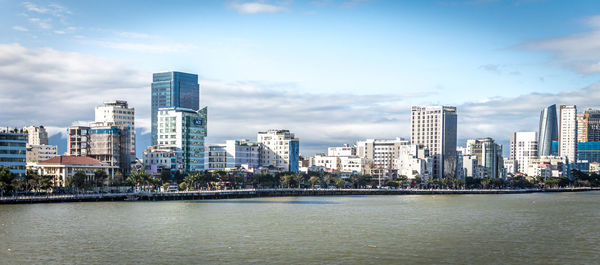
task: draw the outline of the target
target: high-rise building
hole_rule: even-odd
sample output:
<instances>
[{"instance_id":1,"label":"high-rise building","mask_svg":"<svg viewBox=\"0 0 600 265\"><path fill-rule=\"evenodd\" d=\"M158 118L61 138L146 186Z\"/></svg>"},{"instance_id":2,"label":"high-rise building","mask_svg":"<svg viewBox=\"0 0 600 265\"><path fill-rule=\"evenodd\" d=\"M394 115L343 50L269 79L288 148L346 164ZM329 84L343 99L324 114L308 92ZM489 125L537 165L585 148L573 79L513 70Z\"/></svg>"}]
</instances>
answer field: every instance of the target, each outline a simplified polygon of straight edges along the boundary
<instances>
[{"instance_id":1,"label":"high-rise building","mask_svg":"<svg viewBox=\"0 0 600 265\"><path fill-rule=\"evenodd\" d=\"M88 129L88 153L87 155L109 165L118 167L120 172L124 174L128 174L130 170L132 158L130 145L131 135L130 126L125 127L116 125L110 126L100 126L96 125Z\"/></svg>"},{"instance_id":2,"label":"high-rise building","mask_svg":"<svg viewBox=\"0 0 600 265\"><path fill-rule=\"evenodd\" d=\"M527 169L530 159L538 157L538 141L537 132L513 132L510 136L510 147L509 160L515 160L517 163L517 168L514 169L518 172L524 173Z\"/></svg>"},{"instance_id":3,"label":"high-rise building","mask_svg":"<svg viewBox=\"0 0 600 265\"><path fill-rule=\"evenodd\" d=\"M175 107L158 108L158 133L157 137L158 141L158 148L178 148L182 150L183 164L183 168L185 172L202 171L204 168L205 145L204 141L207 134L207 106L200 110Z\"/></svg>"},{"instance_id":4,"label":"high-rise building","mask_svg":"<svg viewBox=\"0 0 600 265\"><path fill-rule=\"evenodd\" d=\"M577 121L576 117L577 113L576 105L561 105L560 108L559 136L559 156L568 158L568 163L577 163Z\"/></svg>"},{"instance_id":5,"label":"high-rise building","mask_svg":"<svg viewBox=\"0 0 600 265\"><path fill-rule=\"evenodd\" d=\"M577 113L577 136L578 142L600 142L600 109L586 108L583 113Z\"/></svg>"},{"instance_id":6,"label":"high-rise building","mask_svg":"<svg viewBox=\"0 0 600 265\"><path fill-rule=\"evenodd\" d=\"M456 154L457 132L457 113L455 107L445 106L413 106L411 113L411 140L412 144L422 145L428 148L430 154L433 158L433 164L431 176L439 178L444 177L456 177L457 156Z\"/></svg>"},{"instance_id":7,"label":"high-rise building","mask_svg":"<svg viewBox=\"0 0 600 265\"><path fill-rule=\"evenodd\" d=\"M68 128L68 137L67 154L70 156L89 156L89 136L88 132L90 128L89 126L83 126L75 125Z\"/></svg>"},{"instance_id":8,"label":"high-rise building","mask_svg":"<svg viewBox=\"0 0 600 265\"><path fill-rule=\"evenodd\" d=\"M26 148L28 141L28 134L23 130L12 129L12 130L7 129L5 130L0 130L0 166L7 168L11 172L15 174L26 174Z\"/></svg>"},{"instance_id":9,"label":"high-rise building","mask_svg":"<svg viewBox=\"0 0 600 265\"><path fill-rule=\"evenodd\" d=\"M48 134L44 126L30 126L22 128L26 133L27 131L28 137L28 145L48 145Z\"/></svg>"},{"instance_id":10,"label":"high-rise building","mask_svg":"<svg viewBox=\"0 0 600 265\"><path fill-rule=\"evenodd\" d=\"M95 109L95 126L116 126L122 129L128 130L130 138L128 147L131 158L135 158L136 154L135 133L135 108L129 108L127 101L122 100L106 101L103 106L97 106Z\"/></svg>"},{"instance_id":11,"label":"high-rise building","mask_svg":"<svg viewBox=\"0 0 600 265\"><path fill-rule=\"evenodd\" d=\"M151 128L152 144L153 146L158 145L158 109L162 107L171 107L189 109L195 111L199 110L200 95L199 92L198 75L172 71L168 72L154 73L151 88Z\"/></svg>"},{"instance_id":12,"label":"high-rise building","mask_svg":"<svg viewBox=\"0 0 600 265\"><path fill-rule=\"evenodd\" d=\"M543 109L541 112L539 125L538 154L540 157L552 155L552 142L558 140L557 121L556 109L556 105L553 104Z\"/></svg>"},{"instance_id":13,"label":"high-rise building","mask_svg":"<svg viewBox=\"0 0 600 265\"><path fill-rule=\"evenodd\" d=\"M273 129L265 132L258 132L257 137L257 142L261 144L260 159L261 166L267 167L271 166L281 171L299 172L299 139L295 137L295 135L288 130L277 130Z\"/></svg>"},{"instance_id":14,"label":"high-rise building","mask_svg":"<svg viewBox=\"0 0 600 265\"><path fill-rule=\"evenodd\" d=\"M492 138L480 138L482 139L467 140L467 144L470 154L477 157L478 165L484 167L485 172L485 176L491 178L501 178L504 165L502 154L502 145L496 144Z\"/></svg>"}]
</instances>

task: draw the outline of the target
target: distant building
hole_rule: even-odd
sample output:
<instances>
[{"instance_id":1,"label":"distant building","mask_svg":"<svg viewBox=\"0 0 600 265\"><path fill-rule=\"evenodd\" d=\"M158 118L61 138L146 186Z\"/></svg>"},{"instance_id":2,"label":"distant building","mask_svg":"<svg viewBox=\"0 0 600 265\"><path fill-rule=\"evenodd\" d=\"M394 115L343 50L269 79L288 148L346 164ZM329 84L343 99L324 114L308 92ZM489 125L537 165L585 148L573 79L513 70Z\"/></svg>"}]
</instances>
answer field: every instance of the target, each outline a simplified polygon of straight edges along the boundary
<instances>
[{"instance_id":1,"label":"distant building","mask_svg":"<svg viewBox=\"0 0 600 265\"><path fill-rule=\"evenodd\" d=\"M568 158L569 163L577 163L577 118L576 120L577 110L575 105L568 106L566 105L561 105L560 108L559 133L559 156Z\"/></svg>"},{"instance_id":2,"label":"distant building","mask_svg":"<svg viewBox=\"0 0 600 265\"><path fill-rule=\"evenodd\" d=\"M89 156L89 136L88 132L90 128L89 126L70 126L68 129L67 150L67 154L71 156Z\"/></svg>"},{"instance_id":3,"label":"distant building","mask_svg":"<svg viewBox=\"0 0 600 265\"><path fill-rule=\"evenodd\" d=\"M178 171L183 173L183 151L178 148L160 148L156 146L150 146L148 149L144 150L143 156L143 160L144 170L149 173L156 174L160 174L164 170L168 170L173 174Z\"/></svg>"},{"instance_id":4,"label":"distant building","mask_svg":"<svg viewBox=\"0 0 600 265\"><path fill-rule=\"evenodd\" d=\"M53 145L28 145L27 147L26 160L27 164L40 162L54 157L57 156L57 146Z\"/></svg>"},{"instance_id":5,"label":"distant building","mask_svg":"<svg viewBox=\"0 0 600 265\"><path fill-rule=\"evenodd\" d=\"M467 147L469 150L471 155L477 156L478 165L484 167L485 176L491 178L501 178L504 165L502 154L502 145L496 144L492 138L482 138L474 140L467 140Z\"/></svg>"},{"instance_id":6,"label":"distant building","mask_svg":"<svg viewBox=\"0 0 600 265\"><path fill-rule=\"evenodd\" d=\"M504 159L504 167L506 171L507 174L513 175L518 172L521 173L525 173L529 164L527 164L527 165L526 167L525 165L523 170L518 170L518 165L520 164L516 161L518 160L510 159ZM527 163L529 163L529 160L527 160Z\"/></svg>"},{"instance_id":7,"label":"distant building","mask_svg":"<svg viewBox=\"0 0 600 265\"><path fill-rule=\"evenodd\" d=\"M158 117L159 108L168 107L187 109L194 111L198 111L200 107L200 92L197 74L192 74L172 71L170 72L153 73L153 81L151 85L151 145L155 146L159 145L158 134L159 133L158 129L159 123Z\"/></svg>"},{"instance_id":8,"label":"distant building","mask_svg":"<svg viewBox=\"0 0 600 265\"><path fill-rule=\"evenodd\" d=\"M558 141L557 117L556 110L556 105L550 105L542 110L540 116L539 130L538 141L538 154L540 157L552 155L552 141Z\"/></svg>"},{"instance_id":9,"label":"distant building","mask_svg":"<svg viewBox=\"0 0 600 265\"><path fill-rule=\"evenodd\" d=\"M356 146L356 155L366 160L365 172L377 177L387 178L391 178L394 174L396 166L393 161L399 157L399 155L401 146L409 145L410 141L400 138L394 139L367 139L363 141L357 141Z\"/></svg>"},{"instance_id":10,"label":"distant building","mask_svg":"<svg viewBox=\"0 0 600 265\"><path fill-rule=\"evenodd\" d=\"M457 116L456 107L444 106L413 106L411 112L411 143L427 147L433 159L433 163L431 176L436 178L447 177L456 177L457 157L456 153L457 141Z\"/></svg>"},{"instance_id":11,"label":"distant building","mask_svg":"<svg viewBox=\"0 0 600 265\"><path fill-rule=\"evenodd\" d=\"M346 144L344 146L340 147L329 147L328 150L328 156L348 157L355 156L356 156L356 148L357 147Z\"/></svg>"},{"instance_id":12,"label":"distant building","mask_svg":"<svg viewBox=\"0 0 600 265\"><path fill-rule=\"evenodd\" d=\"M23 131L27 132L28 136L28 145L47 145L49 144L48 139L48 134L44 126L28 126L23 128Z\"/></svg>"},{"instance_id":13,"label":"distant building","mask_svg":"<svg viewBox=\"0 0 600 265\"><path fill-rule=\"evenodd\" d=\"M560 157L547 156L545 157L537 158L531 160L526 173L529 177L541 176L545 178L550 177L558 177L567 176L568 167L564 163L564 158Z\"/></svg>"},{"instance_id":14,"label":"distant building","mask_svg":"<svg viewBox=\"0 0 600 265\"><path fill-rule=\"evenodd\" d=\"M524 173L529 165L529 160L538 157L538 141L537 132L513 132L510 136L510 146L509 159L517 161L517 168L513 168L518 172ZM513 174L516 172L508 172Z\"/></svg>"},{"instance_id":15,"label":"distant building","mask_svg":"<svg viewBox=\"0 0 600 265\"><path fill-rule=\"evenodd\" d=\"M87 155L111 166L116 166L122 174L127 175L130 169L130 165L132 161L130 139L131 141L131 132L130 127L125 127L117 125L111 126L96 126L88 128L88 151Z\"/></svg>"},{"instance_id":16,"label":"distant building","mask_svg":"<svg viewBox=\"0 0 600 265\"><path fill-rule=\"evenodd\" d=\"M122 100L106 101L103 106L97 106L95 109L95 126L117 126L120 130L128 130L130 139L128 143L131 160L135 159L136 153L136 148L135 119L135 108L129 108L127 101Z\"/></svg>"},{"instance_id":17,"label":"distant building","mask_svg":"<svg viewBox=\"0 0 600 265\"><path fill-rule=\"evenodd\" d=\"M72 177L76 172L80 171L84 172L90 181L94 180L94 172L97 170L105 171L109 178L114 177L114 173L119 169L115 166L112 166L90 157L80 156L70 156L60 155L62 156L57 156L48 160L37 163L36 169L38 170L38 174L42 175L53 176L52 182L54 187L65 187L67 183L67 179Z\"/></svg>"},{"instance_id":18,"label":"distant building","mask_svg":"<svg viewBox=\"0 0 600 265\"><path fill-rule=\"evenodd\" d=\"M206 156L206 170L229 170L238 168L240 169L253 170L259 168L260 164L260 151L261 147L258 142L252 142L248 140L227 140L225 144L213 144L205 146Z\"/></svg>"},{"instance_id":19,"label":"distant building","mask_svg":"<svg viewBox=\"0 0 600 265\"><path fill-rule=\"evenodd\" d=\"M0 165L6 168L10 171L15 174L26 174L26 148L28 141L28 134L23 130L12 129L14 130L5 129L7 130L0 130Z\"/></svg>"},{"instance_id":20,"label":"distant building","mask_svg":"<svg viewBox=\"0 0 600 265\"><path fill-rule=\"evenodd\" d=\"M419 177L427 178L427 160L425 159L419 158L418 151L419 153L419 145L403 145L399 146L398 155L394 160L394 167L397 171L397 176L405 176L409 179L413 179L418 176Z\"/></svg>"},{"instance_id":21,"label":"distant building","mask_svg":"<svg viewBox=\"0 0 600 265\"><path fill-rule=\"evenodd\" d=\"M281 171L286 171L299 172L299 139L295 137L295 135L288 130L269 130L265 132L259 132L257 135L257 142L261 144L260 159L261 166L266 167L273 167Z\"/></svg>"},{"instance_id":22,"label":"distant building","mask_svg":"<svg viewBox=\"0 0 600 265\"><path fill-rule=\"evenodd\" d=\"M600 142L600 109L586 108L583 113L577 113L577 138L578 142Z\"/></svg>"},{"instance_id":23,"label":"distant building","mask_svg":"<svg viewBox=\"0 0 600 265\"><path fill-rule=\"evenodd\" d=\"M182 150L183 158L183 167L185 172L204 171L204 157L205 153L204 146L204 141L207 134L207 106L200 110L195 110L184 108L168 107L170 108L158 108L158 144L159 148L178 148Z\"/></svg>"},{"instance_id":24,"label":"distant building","mask_svg":"<svg viewBox=\"0 0 600 265\"><path fill-rule=\"evenodd\" d=\"M579 160L586 160L590 162L590 163L595 162L600 162L600 142L578 142L577 145L577 156Z\"/></svg>"}]
</instances>

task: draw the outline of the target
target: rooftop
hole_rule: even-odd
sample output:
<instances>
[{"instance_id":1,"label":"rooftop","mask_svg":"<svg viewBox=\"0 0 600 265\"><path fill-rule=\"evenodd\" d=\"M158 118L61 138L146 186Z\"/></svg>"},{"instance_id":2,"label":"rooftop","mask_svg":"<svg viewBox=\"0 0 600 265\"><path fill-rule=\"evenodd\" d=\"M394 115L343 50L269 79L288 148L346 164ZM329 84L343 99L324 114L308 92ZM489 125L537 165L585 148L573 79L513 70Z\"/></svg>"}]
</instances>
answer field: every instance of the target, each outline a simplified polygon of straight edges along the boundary
<instances>
[{"instance_id":1,"label":"rooftop","mask_svg":"<svg viewBox=\"0 0 600 265\"><path fill-rule=\"evenodd\" d=\"M57 156L47 160L38 163L41 164L51 164L72 165L98 165L102 164L100 161L91 157L81 156L72 156L60 155L62 156Z\"/></svg>"}]
</instances>

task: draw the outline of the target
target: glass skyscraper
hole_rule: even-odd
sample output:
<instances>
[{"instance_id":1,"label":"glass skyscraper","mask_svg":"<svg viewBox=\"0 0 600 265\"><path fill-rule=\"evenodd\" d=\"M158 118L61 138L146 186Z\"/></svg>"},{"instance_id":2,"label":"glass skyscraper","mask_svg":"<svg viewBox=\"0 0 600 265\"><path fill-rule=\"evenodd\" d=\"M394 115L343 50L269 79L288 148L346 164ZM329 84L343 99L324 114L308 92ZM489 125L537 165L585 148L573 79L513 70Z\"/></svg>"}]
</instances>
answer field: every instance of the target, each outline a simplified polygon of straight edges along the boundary
<instances>
[{"instance_id":1,"label":"glass skyscraper","mask_svg":"<svg viewBox=\"0 0 600 265\"><path fill-rule=\"evenodd\" d=\"M28 140L28 136L27 132L12 130L14 131L0 131L0 165L6 168L13 173L21 175L26 173L26 147Z\"/></svg>"},{"instance_id":2,"label":"glass skyscraper","mask_svg":"<svg viewBox=\"0 0 600 265\"><path fill-rule=\"evenodd\" d=\"M168 72L154 73L151 88L151 125L152 145L157 145L157 126L158 108L165 107L185 108L197 111L199 108L199 90L198 77L196 74L192 74L172 71L173 72Z\"/></svg>"},{"instance_id":3,"label":"glass skyscraper","mask_svg":"<svg viewBox=\"0 0 600 265\"><path fill-rule=\"evenodd\" d=\"M543 109L540 116L539 131L538 149L538 153L540 157L545 156L550 156L552 153L552 142L558 140L557 117L556 110L556 106L554 104Z\"/></svg>"}]
</instances>

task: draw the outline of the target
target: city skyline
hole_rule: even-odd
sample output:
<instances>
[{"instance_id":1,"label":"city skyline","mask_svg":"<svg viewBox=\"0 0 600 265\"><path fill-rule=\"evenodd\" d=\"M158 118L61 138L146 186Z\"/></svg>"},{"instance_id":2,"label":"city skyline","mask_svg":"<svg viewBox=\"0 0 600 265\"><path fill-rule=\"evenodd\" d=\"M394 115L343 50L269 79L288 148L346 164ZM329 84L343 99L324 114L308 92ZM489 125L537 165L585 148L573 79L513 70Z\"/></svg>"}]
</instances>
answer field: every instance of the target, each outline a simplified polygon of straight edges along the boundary
<instances>
[{"instance_id":1,"label":"city skyline","mask_svg":"<svg viewBox=\"0 0 600 265\"><path fill-rule=\"evenodd\" d=\"M551 104L596 107L600 88L594 64L600 55L595 51L600 45L595 39L600 19L595 16L596 3L583 1L577 6L551 1L477 1L455 2L434 1L418 3L375 1L301 3L261 2L180 2L188 5L165 8L165 2L153 3L126 15L114 8L65 1L50 4L38 2L6 2L1 21L5 26L0 31L0 66L0 78L4 95L0 126L20 127L30 125L45 125L51 139L64 152L67 127L74 121L89 122L96 106L107 100L123 99L136 109L136 127L138 131L138 155L149 144L150 120L149 92L153 73L165 70L199 74L202 106L210 106L207 142L218 143L226 139L253 138L256 132L272 128L284 128L293 131L302 139L300 152L305 155L323 152L327 147L369 138L409 138L410 106L415 105L451 105L457 107L459 144L470 138L491 137L506 146L511 131L537 131L540 110ZM160 9L165 19L148 22ZM550 14L533 19L529 16L541 10ZM102 16L102 12L115 13L110 22ZM398 16L405 9L411 11L405 16ZM166 23L176 13L180 18ZM295 43L308 36L311 41ZM493 12L498 13L495 17L485 18ZM210 28L202 25L203 20L210 24Z\"/></svg>"}]
</instances>

